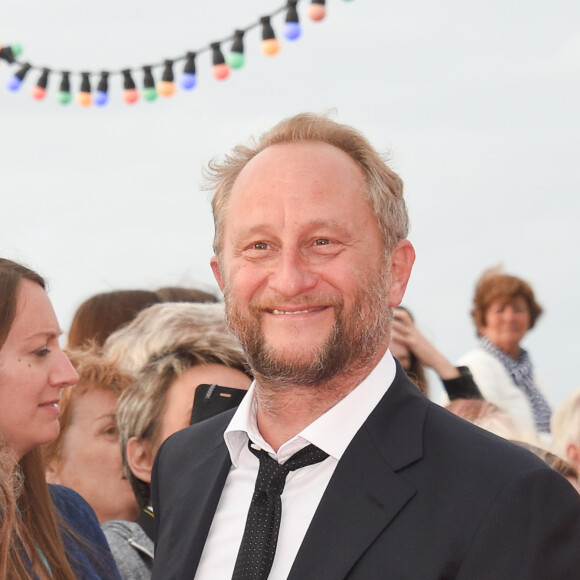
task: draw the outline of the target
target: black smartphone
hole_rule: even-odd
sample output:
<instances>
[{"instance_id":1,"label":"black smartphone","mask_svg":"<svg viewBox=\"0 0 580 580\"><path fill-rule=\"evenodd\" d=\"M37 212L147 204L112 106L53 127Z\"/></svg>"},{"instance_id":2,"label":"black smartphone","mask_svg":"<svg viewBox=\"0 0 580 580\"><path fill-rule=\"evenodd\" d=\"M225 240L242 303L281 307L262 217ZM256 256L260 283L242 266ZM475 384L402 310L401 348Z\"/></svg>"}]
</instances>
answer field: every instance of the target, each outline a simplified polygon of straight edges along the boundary
<instances>
[{"instance_id":1,"label":"black smartphone","mask_svg":"<svg viewBox=\"0 0 580 580\"><path fill-rule=\"evenodd\" d=\"M190 423L193 424L238 406L243 398L247 391L243 389L221 386L214 383L212 384L201 384L196 387Z\"/></svg>"}]
</instances>

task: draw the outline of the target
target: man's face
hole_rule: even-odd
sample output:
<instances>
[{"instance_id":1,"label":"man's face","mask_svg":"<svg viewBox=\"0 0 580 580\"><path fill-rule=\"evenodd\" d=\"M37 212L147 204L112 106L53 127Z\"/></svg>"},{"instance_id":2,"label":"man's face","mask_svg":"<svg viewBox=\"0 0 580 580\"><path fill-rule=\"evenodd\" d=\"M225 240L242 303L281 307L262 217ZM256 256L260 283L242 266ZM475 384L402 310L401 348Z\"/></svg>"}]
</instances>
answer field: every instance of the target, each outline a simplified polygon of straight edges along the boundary
<instances>
[{"instance_id":1,"label":"man's face","mask_svg":"<svg viewBox=\"0 0 580 580\"><path fill-rule=\"evenodd\" d=\"M224 291L229 324L241 341L254 371L282 385L316 384L352 367L373 364L384 351L388 343L390 270L385 255L378 224L363 193L364 179L362 171L350 157L340 150L327 144L304 142L269 147L253 159L240 174L234 185L224 226L224 249L218 266L214 259L211 265Z\"/></svg>"}]
</instances>

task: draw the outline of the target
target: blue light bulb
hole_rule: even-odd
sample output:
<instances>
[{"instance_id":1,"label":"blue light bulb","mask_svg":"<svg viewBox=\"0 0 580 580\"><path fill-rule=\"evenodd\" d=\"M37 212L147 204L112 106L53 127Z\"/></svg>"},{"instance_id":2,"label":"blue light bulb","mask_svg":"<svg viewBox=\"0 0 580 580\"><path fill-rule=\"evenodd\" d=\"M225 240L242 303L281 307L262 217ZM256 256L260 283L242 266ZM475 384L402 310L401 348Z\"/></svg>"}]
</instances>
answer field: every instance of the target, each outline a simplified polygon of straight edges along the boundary
<instances>
[{"instance_id":1,"label":"blue light bulb","mask_svg":"<svg viewBox=\"0 0 580 580\"><path fill-rule=\"evenodd\" d=\"M13 76L8 80L6 85L9 91L16 92L21 88L22 84L22 80L17 76Z\"/></svg>"},{"instance_id":2,"label":"blue light bulb","mask_svg":"<svg viewBox=\"0 0 580 580\"><path fill-rule=\"evenodd\" d=\"M93 103L97 106L103 106L107 105L109 101L109 97L107 92L98 90L94 93L93 98Z\"/></svg>"},{"instance_id":3,"label":"blue light bulb","mask_svg":"<svg viewBox=\"0 0 580 580\"><path fill-rule=\"evenodd\" d=\"M292 41L296 40L301 37L302 31L301 27L299 22L284 22L284 31L283 33L286 39Z\"/></svg>"},{"instance_id":4,"label":"blue light bulb","mask_svg":"<svg viewBox=\"0 0 580 580\"><path fill-rule=\"evenodd\" d=\"M197 77L195 73L184 72L181 77L180 82L181 87L185 90L191 90L195 88L197 84Z\"/></svg>"}]
</instances>

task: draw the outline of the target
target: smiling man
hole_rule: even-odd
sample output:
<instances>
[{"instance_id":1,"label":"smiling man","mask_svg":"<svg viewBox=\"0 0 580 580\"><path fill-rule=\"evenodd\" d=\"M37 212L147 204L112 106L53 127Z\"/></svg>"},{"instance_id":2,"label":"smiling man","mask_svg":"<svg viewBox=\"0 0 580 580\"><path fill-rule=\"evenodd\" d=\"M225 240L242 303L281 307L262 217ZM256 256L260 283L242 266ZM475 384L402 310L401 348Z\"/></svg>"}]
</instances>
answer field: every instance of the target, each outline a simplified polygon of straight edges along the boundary
<instances>
[{"instance_id":1,"label":"smiling man","mask_svg":"<svg viewBox=\"0 0 580 580\"><path fill-rule=\"evenodd\" d=\"M570 484L532 455L460 421L426 399L409 380L389 352L391 309L402 300L414 260L401 181L359 132L322 116L303 114L281 122L250 147L237 147L222 165L210 165L216 231L211 266L224 294L229 325L241 342L256 380L238 409L203 422L171 437L159 451L153 476L153 498L157 536L153 579L251 579L490 578L570 578L580 567L580 500Z\"/></svg>"}]
</instances>

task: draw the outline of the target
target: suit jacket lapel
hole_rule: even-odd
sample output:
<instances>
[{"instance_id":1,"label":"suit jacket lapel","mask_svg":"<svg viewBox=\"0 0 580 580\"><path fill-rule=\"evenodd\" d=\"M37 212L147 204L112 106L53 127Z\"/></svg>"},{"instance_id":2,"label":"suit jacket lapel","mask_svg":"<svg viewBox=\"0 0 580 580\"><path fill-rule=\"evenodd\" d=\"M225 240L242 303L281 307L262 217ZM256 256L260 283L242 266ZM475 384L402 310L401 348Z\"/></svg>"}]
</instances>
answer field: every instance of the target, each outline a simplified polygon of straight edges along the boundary
<instances>
[{"instance_id":1,"label":"suit jacket lapel","mask_svg":"<svg viewBox=\"0 0 580 580\"><path fill-rule=\"evenodd\" d=\"M422 428L428 404L400 370L388 391L356 435L341 459L325 492L302 544L287 580L298 580L306 577L343 579L361 555L375 539L403 509L415 493L415 489L396 474L396 471L420 459L422 455Z\"/></svg>"}]
</instances>

